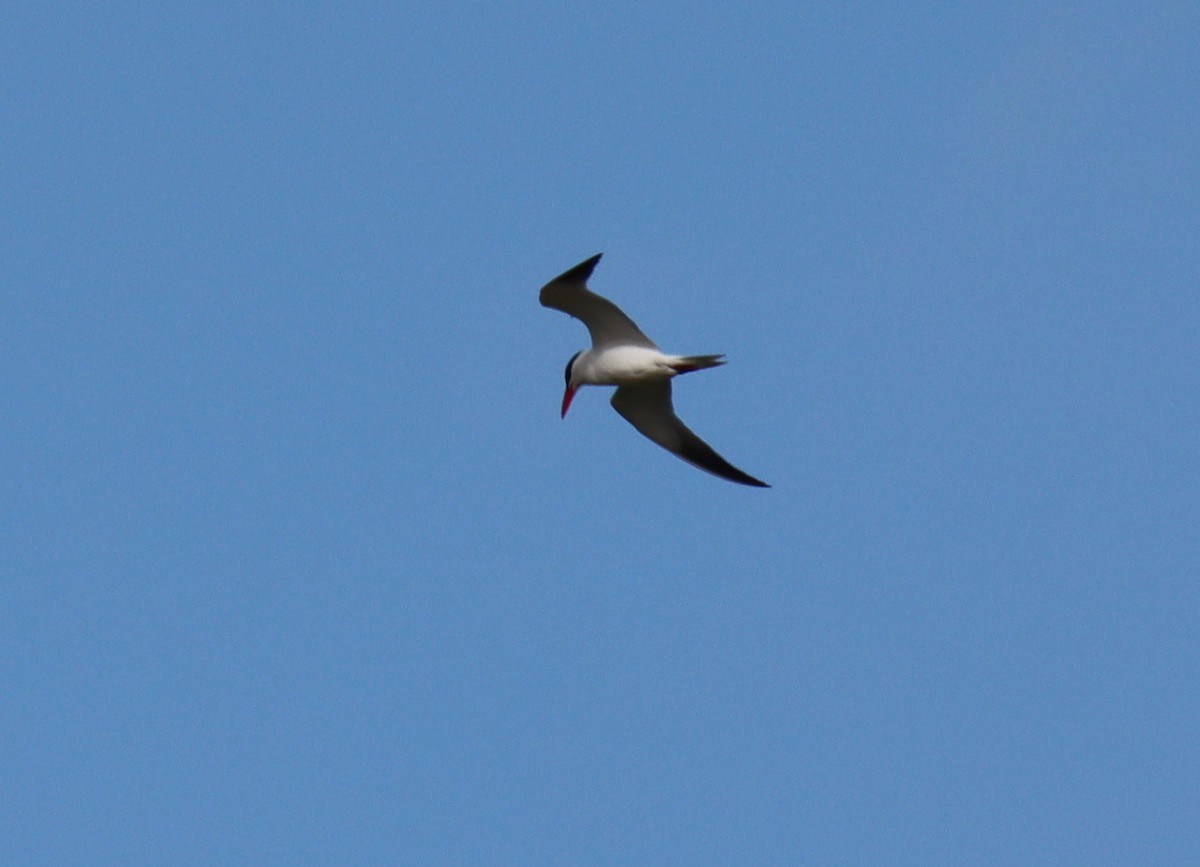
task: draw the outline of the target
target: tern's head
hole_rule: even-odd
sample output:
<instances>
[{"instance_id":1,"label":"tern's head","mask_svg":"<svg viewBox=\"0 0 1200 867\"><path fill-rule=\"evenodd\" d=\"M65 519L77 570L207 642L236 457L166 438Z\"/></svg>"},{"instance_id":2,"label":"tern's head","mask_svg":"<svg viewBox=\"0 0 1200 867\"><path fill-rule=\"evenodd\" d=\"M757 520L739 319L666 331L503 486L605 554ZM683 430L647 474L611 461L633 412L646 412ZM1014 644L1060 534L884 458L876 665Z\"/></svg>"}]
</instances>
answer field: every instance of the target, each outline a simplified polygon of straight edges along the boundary
<instances>
[{"instance_id":1,"label":"tern's head","mask_svg":"<svg viewBox=\"0 0 1200 867\"><path fill-rule=\"evenodd\" d=\"M579 385L573 378L573 369L576 361L584 351L582 349L571 356L564 371L565 389L561 410L561 417L565 417L570 404Z\"/></svg>"}]
</instances>

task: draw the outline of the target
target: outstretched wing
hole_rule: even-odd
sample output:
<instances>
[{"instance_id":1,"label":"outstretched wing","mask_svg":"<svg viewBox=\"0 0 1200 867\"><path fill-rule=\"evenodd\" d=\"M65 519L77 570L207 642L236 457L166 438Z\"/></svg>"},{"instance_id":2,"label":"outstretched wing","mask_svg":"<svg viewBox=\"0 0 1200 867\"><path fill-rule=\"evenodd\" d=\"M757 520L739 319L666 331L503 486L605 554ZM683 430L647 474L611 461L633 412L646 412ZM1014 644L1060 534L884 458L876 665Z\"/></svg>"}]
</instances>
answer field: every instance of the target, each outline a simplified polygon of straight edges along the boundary
<instances>
[{"instance_id":1,"label":"outstretched wing","mask_svg":"<svg viewBox=\"0 0 1200 867\"><path fill-rule=\"evenodd\" d=\"M586 283L602 254L598 254L555 278L540 289L539 300L543 306L559 310L583 322L591 336L594 348L622 345L630 345L651 348L658 348L625 313L610 301L590 291Z\"/></svg>"},{"instance_id":2,"label":"outstretched wing","mask_svg":"<svg viewBox=\"0 0 1200 867\"><path fill-rule=\"evenodd\" d=\"M695 434L674 413L670 379L661 379L620 386L613 395L611 403L615 410L646 437L697 467L718 476L740 484L761 487L771 487L731 465Z\"/></svg>"}]
</instances>

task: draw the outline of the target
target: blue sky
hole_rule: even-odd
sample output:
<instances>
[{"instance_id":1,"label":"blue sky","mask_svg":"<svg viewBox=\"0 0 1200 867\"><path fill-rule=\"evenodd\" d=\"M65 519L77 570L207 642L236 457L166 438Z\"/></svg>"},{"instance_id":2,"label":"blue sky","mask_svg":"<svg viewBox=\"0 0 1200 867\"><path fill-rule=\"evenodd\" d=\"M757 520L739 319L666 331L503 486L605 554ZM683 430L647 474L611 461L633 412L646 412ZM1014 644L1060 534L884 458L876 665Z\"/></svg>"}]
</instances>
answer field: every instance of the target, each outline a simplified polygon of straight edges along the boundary
<instances>
[{"instance_id":1,"label":"blue sky","mask_svg":"<svg viewBox=\"0 0 1200 867\"><path fill-rule=\"evenodd\" d=\"M5 863L1182 864L1200 861L1200 507L1200 252L1200 8L1193 3L643 4L175 4L14 2L0 10L0 230L0 474L5 515L0 523L0 859ZM678 412L732 462L775 487L744 489L699 472L639 437L592 388L559 420L563 364L587 339L581 325L536 303L543 282L598 251L606 254L592 279L669 352L728 354L729 365L678 382Z\"/></svg>"}]
</instances>

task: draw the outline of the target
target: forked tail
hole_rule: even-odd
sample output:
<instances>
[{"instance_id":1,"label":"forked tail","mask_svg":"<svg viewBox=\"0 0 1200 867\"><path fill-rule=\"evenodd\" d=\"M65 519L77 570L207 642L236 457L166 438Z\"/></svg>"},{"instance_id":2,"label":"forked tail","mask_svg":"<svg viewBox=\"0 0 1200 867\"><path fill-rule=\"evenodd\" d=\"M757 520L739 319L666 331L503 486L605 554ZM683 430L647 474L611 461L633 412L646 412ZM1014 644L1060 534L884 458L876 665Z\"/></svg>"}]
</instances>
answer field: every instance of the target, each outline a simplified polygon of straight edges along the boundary
<instances>
[{"instance_id":1,"label":"forked tail","mask_svg":"<svg viewBox=\"0 0 1200 867\"><path fill-rule=\"evenodd\" d=\"M726 363L723 359L723 354L714 354L710 355L676 356L670 362L671 367L678 374L690 372L722 365Z\"/></svg>"}]
</instances>

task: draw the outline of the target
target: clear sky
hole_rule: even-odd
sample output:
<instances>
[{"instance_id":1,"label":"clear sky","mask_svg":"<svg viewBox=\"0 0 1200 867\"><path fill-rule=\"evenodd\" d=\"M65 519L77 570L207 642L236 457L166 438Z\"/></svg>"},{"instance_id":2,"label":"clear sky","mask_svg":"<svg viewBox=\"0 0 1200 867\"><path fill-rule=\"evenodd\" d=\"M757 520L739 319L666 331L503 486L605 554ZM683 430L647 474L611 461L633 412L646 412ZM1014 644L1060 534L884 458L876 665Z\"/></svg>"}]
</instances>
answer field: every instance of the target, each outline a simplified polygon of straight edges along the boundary
<instances>
[{"instance_id":1,"label":"clear sky","mask_svg":"<svg viewBox=\"0 0 1200 867\"><path fill-rule=\"evenodd\" d=\"M815 3L71 3L15 0L0 6L0 862L7 864L1198 864L1200 854L1200 6L1194 2ZM536 303L542 283L597 251L606 253L592 280L669 352L726 353L730 364L677 382L678 412L733 463L775 487L752 490L705 475L644 440L588 388L561 422L562 366L588 339L580 324Z\"/></svg>"}]
</instances>

